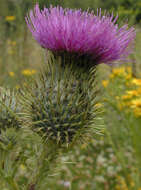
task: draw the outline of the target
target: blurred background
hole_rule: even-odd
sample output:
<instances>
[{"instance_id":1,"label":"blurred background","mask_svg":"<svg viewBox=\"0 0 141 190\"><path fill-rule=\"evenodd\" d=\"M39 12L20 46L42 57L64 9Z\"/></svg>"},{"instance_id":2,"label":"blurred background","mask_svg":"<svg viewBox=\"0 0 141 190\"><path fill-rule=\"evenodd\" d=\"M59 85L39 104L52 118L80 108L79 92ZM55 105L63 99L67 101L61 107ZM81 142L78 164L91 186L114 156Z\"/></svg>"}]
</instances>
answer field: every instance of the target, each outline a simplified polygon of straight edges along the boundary
<instances>
[{"instance_id":1,"label":"blurred background","mask_svg":"<svg viewBox=\"0 0 141 190\"><path fill-rule=\"evenodd\" d=\"M63 156L61 162L59 159L61 173L48 179L48 185L50 189L60 190L75 189L85 190L86 189L91 190L95 189L100 190L141 190L141 182L136 183L141 174L141 170L138 172L138 166L136 162L141 163L141 159L140 144L141 136L137 136L141 130L138 126L141 126L141 45L141 0L37 0L0 0L0 86L5 86L18 89L22 85L26 85L25 79L29 79L36 74L43 63L46 62L46 52L36 43L28 29L25 22L25 17L29 10L33 8L36 2L38 2L41 8L50 6L50 4L55 5L60 5L64 7L74 8L78 8L94 10L101 8L111 13L113 11L115 15L119 14L119 22L122 26L122 23L128 22L129 26L133 26L136 28L137 34L134 51L130 57L129 62L122 64L117 68L114 69L113 66L100 65L99 73L103 72L100 78L104 103L102 101L96 105L102 109L104 125L108 130L109 134L89 143L88 147L84 145L82 146L76 147L70 152ZM130 132L134 133L134 138L132 142ZM130 131L128 128L132 126L136 130Z\"/></svg>"}]
</instances>

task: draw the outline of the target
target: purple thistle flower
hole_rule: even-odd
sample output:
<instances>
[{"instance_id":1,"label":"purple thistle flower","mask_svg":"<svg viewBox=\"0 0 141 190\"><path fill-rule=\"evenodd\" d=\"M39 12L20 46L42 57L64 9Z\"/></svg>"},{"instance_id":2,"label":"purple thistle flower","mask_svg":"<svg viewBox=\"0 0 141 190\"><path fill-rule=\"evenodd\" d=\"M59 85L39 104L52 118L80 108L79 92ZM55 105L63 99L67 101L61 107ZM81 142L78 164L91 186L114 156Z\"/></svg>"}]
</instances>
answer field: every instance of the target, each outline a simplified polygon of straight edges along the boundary
<instances>
[{"instance_id":1,"label":"purple thistle flower","mask_svg":"<svg viewBox=\"0 0 141 190\"><path fill-rule=\"evenodd\" d=\"M127 24L119 28L116 22L118 17L114 18L112 13L111 16L107 14L101 15L101 9L95 16L94 12L83 12L80 10L64 9L61 7L55 7L45 8L40 11L38 3L26 18L27 24L34 37L41 46L55 53L60 54L65 53L74 54L80 56L87 56L97 64L102 63L110 63L116 61L123 61L130 54L133 47L133 42L135 38L135 30L133 27L129 29Z\"/></svg>"}]
</instances>

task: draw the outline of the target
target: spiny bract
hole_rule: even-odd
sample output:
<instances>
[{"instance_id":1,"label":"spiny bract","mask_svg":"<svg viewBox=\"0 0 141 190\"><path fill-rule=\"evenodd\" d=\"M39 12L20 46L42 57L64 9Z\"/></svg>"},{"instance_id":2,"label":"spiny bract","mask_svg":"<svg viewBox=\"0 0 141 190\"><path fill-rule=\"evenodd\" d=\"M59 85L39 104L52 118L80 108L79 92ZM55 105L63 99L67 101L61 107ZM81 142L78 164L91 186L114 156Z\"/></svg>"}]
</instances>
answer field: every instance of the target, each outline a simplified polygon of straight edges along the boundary
<instances>
[{"instance_id":1,"label":"spiny bract","mask_svg":"<svg viewBox=\"0 0 141 190\"><path fill-rule=\"evenodd\" d=\"M89 81L82 81L83 77L78 80L72 68L67 66L63 69L58 63L48 63L46 67L47 67L37 79L33 81L33 82L26 90L22 92L21 98L21 102L23 107L23 114L22 119L27 126L32 127L33 130L40 132L48 139L52 140L58 144L69 144L78 138L81 141L84 137L88 138L87 134L91 135L93 131L97 132L97 128L93 127L94 123L96 114L94 111L94 92L89 85Z\"/></svg>"},{"instance_id":2,"label":"spiny bract","mask_svg":"<svg viewBox=\"0 0 141 190\"><path fill-rule=\"evenodd\" d=\"M4 129L12 127L17 128L21 127L20 126L20 124L17 114L19 111L19 106L17 102L17 94L13 91L9 90L11 89L6 89L2 88L0 90L0 130L6 130Z\"/></svg>"}]
</instances>

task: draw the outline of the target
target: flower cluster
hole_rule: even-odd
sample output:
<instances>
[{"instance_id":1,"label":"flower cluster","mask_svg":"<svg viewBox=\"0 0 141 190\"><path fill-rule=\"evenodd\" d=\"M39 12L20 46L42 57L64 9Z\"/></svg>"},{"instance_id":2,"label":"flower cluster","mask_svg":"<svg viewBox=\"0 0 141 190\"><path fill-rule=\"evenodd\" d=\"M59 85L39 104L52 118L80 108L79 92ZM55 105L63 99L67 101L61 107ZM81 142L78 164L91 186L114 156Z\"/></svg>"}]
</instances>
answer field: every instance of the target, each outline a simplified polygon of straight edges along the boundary
<instances>
[{"instance_id":1,"label":"flower cluster","mask_svg":"<svg viewBox=\"0 0 141 190\"><path fill-rule=\"evenodd\" d=\"M5 19L6 21L10 22L15 20L17 18L14 16L6 16Z\"/></svg>"},{"instance_id":2,"label":"flower cluster","mask_svg":"<svg viewBox=\"0 0 141 190\"><path fill-rule=\"evenodd\" d=\"M102 63L111 63L114 61L119 61L124 60L131 52L133 43L135 36L135 32L134 28L128 29L128 25L124 25L120 29L116 23L117 19L112 15L107 14L101 15L101 10L94 14L94 12L88 12L79 10L65 9L61 7L55 7L45 8L42 10L39 9L39 5L37 4L34 9L34 10L30 12L29 16L26 17L26 21L31 32L34 37L41 46L53 52L62 53L66 52L70 54L74 54L78 56L84 56L88 57L92 60L97 64Z\"/></svg>"},{"instance_id":3,"label":"flower cluster","mask_svg":"<svg viewBox=\"0 0 141 190\"><path fill-rule=\"evenodd\" d=\"M35 74L36 72L36 70L32 69L26 69L22 71L22 74L26 76L30 76Z\"/></svg>"},{"instance_id":4,"label":"flower cluster","mask_svg":"<svg viewBox=\"0 0 141 190\"><path fill-rule=\"evenodd\" d=\"M106 90L110 92L109 94L115 99L116 103L117 106L120 111L125 111L128 113L129 113L133 112L136 117L141 117L141 79L139 78L134 78L132 75L132 71L131 67L120 67L112 69L112 72L109 77L109 80L103 80L102 82L103 88L104 86ZM116 88L113 93L113 86L117 87Z\"/></svg>"},{"instance_id":5,"label":"flower cluster","mask_svg":"<svg viewBox=\"0 0 141 190\"><path fill-rule=\"evenodd\" d=\"M122 96L122 99L124 102L125 107L130 108L132 110L136 117L141 117L141 79L135 79L133 78L130 83L132 84L130 85L134 87L131 89L126 91L125 93L126 94Z\"/></svg>"}]
</instances>

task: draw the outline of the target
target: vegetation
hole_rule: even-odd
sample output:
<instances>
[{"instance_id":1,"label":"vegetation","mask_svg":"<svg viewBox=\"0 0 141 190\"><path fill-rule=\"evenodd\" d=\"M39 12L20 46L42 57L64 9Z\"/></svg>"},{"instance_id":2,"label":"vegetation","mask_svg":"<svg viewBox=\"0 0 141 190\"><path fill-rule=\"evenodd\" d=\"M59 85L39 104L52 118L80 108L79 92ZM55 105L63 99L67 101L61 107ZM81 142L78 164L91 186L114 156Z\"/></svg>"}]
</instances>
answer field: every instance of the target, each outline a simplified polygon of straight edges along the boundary
<instances>
[{"instance_id":1,"label":"vegetation","mask_svg":"<svg viewBox=\"0 0 141 190\"><path fill-rule=\"evenodd\" d=\"M45 101L45 97L42 93L40 100L36 99L36 95L39 89L31 94L23 94L23 90L28 91L29 87L36 85L34 78L39 78L35 75L38 75L41 67L47 63L47 56L45 50L39 47L33 39L27 28L24 18L26 14L35 3L35 1L27 0L1 0L0 11L0 108L0 189L5 190L47 190L51 189L60 190L70 190L84 189L93 190L141 190L141 149L140 145L141 133L141 57L140 53L141 49L141 32L140 28L141 16L141 5L140 0L106 0L89 0L53 1L39 0L40 7L59 4L65 7L81 8L86 10L89 7L95 10L100 7L104 10L114 11L115 16L118 13L120 20L124 20L129 19L129 24L135 25L137 31L137 35L134 52L127 63L119 65L111 65L113 66L102 65L98 66L98 87L100 88L99 97L95 104L94 110L98 110L98 115L95 121L96 125L101 129L98 134L86 139L82 142L75 143L67 148L58 143L57 147L52 141L47 142L40 129L32 130L36 125L34 122L29 128L29 112L38 119L37 111L42 110L38 101ZM44 125L44 117L41 116L41 125ZM82 104L77 107L85 112ZM49 95L51 97L52 93L56 93L54 88ZM32 105L28 104L28 98L32 101ZM17 103L15 103L15 97L19 97ZM46 88L42 83L40 89ZM57 112L53 119L57 120ZM73 101L70 96L67 101ZM21 111L26 109L26 115ZM61 111L67 108L62 106ZM66 116L67 122L71 122ZM70 113L75 115L71 109ZM33 102L32 95L35 98ZM26 104L22 103L27 100ZM64 85L60 91L64 89ZM49 105L53 109L52 104ZM22 122L26 126L24 128ZM67 88L72 88L71 85ZM49 107L44 107L45 110ZM38 107L38 110L33 110ZM64 132L61 138L63 139Z\"/></svg>"}]
</instances>

